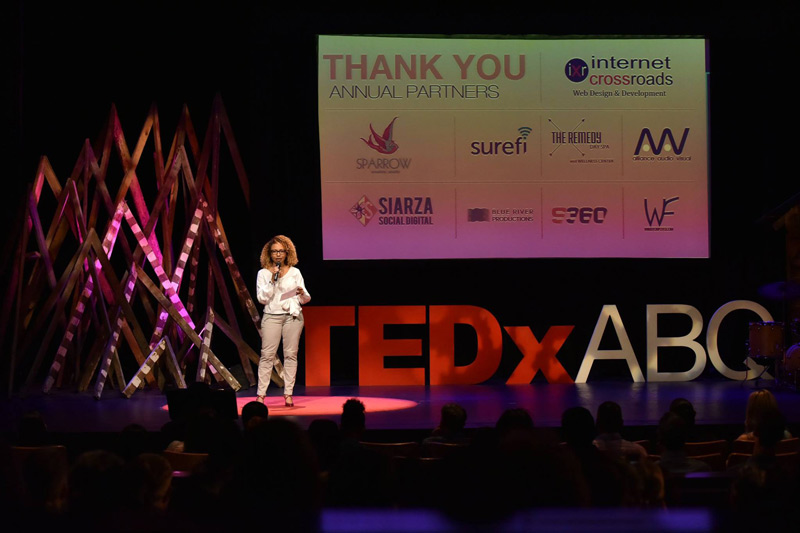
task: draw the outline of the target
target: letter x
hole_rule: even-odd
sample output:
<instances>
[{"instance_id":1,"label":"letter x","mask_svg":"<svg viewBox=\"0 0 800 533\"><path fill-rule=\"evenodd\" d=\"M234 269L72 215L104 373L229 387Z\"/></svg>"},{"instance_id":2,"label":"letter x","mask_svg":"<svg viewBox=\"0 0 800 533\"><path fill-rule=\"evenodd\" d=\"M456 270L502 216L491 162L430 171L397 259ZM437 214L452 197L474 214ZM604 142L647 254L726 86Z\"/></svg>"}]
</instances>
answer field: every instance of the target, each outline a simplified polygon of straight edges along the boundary
<instances>
[{"instance_id":1,"label":"letter x","mask_svg":"<svg viewBox=\"0 0 800 533\"><path fill-rule=\"evenodd\" d=\"M507 381L506 384L530 384L537 373L540 369L548 382L553 383L571 384L575 383L555 356L575 326L551 326L540 343L528 327L504 327L506 331L523 354L523 358Z\"/></svg>"}]
</instances>

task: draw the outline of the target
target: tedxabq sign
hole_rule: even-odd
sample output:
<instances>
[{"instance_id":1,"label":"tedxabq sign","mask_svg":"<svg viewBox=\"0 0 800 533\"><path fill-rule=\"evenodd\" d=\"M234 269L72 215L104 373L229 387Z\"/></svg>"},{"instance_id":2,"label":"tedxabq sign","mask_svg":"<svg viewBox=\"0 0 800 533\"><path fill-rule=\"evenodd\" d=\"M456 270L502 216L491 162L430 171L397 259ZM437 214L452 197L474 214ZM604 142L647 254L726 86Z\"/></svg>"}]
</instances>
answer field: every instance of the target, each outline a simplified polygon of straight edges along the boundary
<instances>
[{"instance_id":1,"label":"tedxabq sign","mask_svg":"<svg viewBox=\"0 0 800 533\"><path fill-rule=\"evenodd\" d=\"M616 305L603 305L577 375L570 376L555 356L574 329L573 325L550 326L542 339L537 339L528 326L501 326L490 312L480 307L459 305L414 306L311 306L304 309L305 327L306 386L330 386L331 327L357 327L359 386L394 385L426 385L425 368L386 368L383 360L388 356L422 357L422 339L387 339L384 335L384 325L429 325L429 385L477 384L489 380L499 368L502 359L504 330L523 356L507 380L506 384L529 384L539 371L551 383L586 383L593 365L610 360L625 360L634 382L645 382L645 377ZM771 314L757 302L741 300L726 303L715 311L708 324L705 337L705 347L698 341L704 325L703 317L695 307L686 304L646 305L646 362L647 382L691 381L702 374L708 360L720 374L732 380L753 379L764 369L748 359L748 370L733 370L724 363L718 348L718 334L723 321L732 311L745 310L758 314L759 321L772 322ZM660 347L682 347L692 351L695 356L692 368L679 372L658 372L659 351ZM477 348L473 363L457 366L455 362L455 325L467 325L475 331ZM684 336L663 337L658 335L658 316L683 314L691 319L691 328ZM610 321L621 347L613 350L600 349L600 340Z\"/></svg>"}]
</instances>

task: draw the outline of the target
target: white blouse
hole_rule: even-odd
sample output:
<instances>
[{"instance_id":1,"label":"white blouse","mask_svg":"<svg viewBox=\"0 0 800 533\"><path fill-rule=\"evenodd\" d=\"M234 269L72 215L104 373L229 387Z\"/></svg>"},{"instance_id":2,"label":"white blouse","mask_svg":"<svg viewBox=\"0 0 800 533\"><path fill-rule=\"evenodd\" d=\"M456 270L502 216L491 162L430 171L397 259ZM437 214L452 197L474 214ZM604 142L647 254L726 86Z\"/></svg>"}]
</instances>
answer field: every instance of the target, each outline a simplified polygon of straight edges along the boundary
<instances>
[{"instance_id":1,"label":"white blouse","mask_svg":"<svg viewBox=\"0 0 800 533\"><path fill-rule=\"evenodd\" d=\"M264 305L264 314L290 314L297 317L302 310L300 306L309 302L311 298L305 286L302 275L298 269L290 266L285 275L279 277L277 283L273 283L274 273L266 269L259 270L257 277L257 285L256 289L258 302ZM303 293L299 295L295 294L298 287L303 288ZM282 299L286 293L291 293L291 295Z\"/></svg>"}]
</instances>

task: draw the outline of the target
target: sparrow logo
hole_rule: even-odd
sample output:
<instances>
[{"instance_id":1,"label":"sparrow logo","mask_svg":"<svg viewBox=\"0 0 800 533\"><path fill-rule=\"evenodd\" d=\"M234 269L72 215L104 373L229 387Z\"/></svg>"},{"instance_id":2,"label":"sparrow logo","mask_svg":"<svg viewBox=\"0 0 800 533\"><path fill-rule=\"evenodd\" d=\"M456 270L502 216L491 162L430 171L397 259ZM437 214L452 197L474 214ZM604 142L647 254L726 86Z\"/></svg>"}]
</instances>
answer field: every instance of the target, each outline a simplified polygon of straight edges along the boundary
<instances>
[{"instance_id":1,"label":"sparrow logo","mask_svg":"<svg viewBox=\"0 0 800 533\"><path fill-rule=\"evenodd\" d=\"M357 203L350 208L350 213L364 226L366 226L377 212L377 210L370 200L364 195L359 199Z\"/></svg>"},{"instance_id":2,"label":"sparrow logo","mask_svg":"<svg viewBox=\"0 0 800 533\"><path fill-rule=\"evenodd\" d=\"M663 226L663 223L666 217L675 215L675 212L668 209L669 204L679 200L679 197L663 198L660 210L655 206L651 209L648 203L648 199L644 198L644 204L645 216L649 227L643 228L647 231L673 231L674 228L669 226Z\"/></svg>"},{"instance_id":3,"label":"sparrow logo","mask_svg":"<svg viewBox=\"0 0 800 533\"><path fill-rule=\"evenodd\" d=\"M641 152L651 152L655 155L660 155L663 151L667 152L674 151L675 155L680 155L683 151L690 129L685 127L680 143L676 143L673 133L669 128L665 128L662 133L659 142L656 144L652 135L648 128L643 128L636 147L634 155L640 155Z\"/></svg>"},{"instance_id":4,"label":"sparrow logo","mask_svg":"<svg viewBox=\"0 0 800 533\"><path fill-rule=\"evenodd\" d=\"M369 139L360 138L371 148L382 154L391 154L397 151L399 147L393 139L393 127L395 120L399 117L395 117L385 129L382 135L379 135L373 128L371 123L370 126L370 134Z\"/></svg>"},{"instance_id":5,"label":"sparrow logo","mask_svg":"<svg viewBox=\"0 0 800 533\"><path fill-rule=\"evenodd\" d=\"M565 76L571 81L575 83L579 83L585 80L589 72L588 64L583 60L579 58L573 58L565 64Z\"/></svg>"}]
</instances>

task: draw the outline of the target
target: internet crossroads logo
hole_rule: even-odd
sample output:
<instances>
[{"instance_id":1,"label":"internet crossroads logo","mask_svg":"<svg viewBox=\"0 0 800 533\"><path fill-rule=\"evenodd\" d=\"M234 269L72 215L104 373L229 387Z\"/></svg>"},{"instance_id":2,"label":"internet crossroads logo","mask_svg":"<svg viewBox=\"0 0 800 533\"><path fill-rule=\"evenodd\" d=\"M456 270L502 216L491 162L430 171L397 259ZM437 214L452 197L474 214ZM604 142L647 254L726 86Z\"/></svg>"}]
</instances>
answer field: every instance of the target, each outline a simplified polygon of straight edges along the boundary
<instances>
[{"instance_id":1,"label":"internet crossroads logo","mask_svg":"<svg viewBox=\"0 0 800 533\"><path fill-rule=\"evenodd\" d=\"M587 80L589 85L604 89L598 90L575 89L572 94L579 97L588 96L597 96L605 98L624 96L653 97L661 97L666 96L666 92L663 88L673 85L674 79L670 72L672 68L672 61L669 56L653 58L642 58L598 57L593 54L588 62L581 58L575 58L568 60L564 68L564 72L567 79L574 83L582 83ZM658 88L663 89L656 91L638 89L642 87ZM604 87L612 87L616 90L605 90ZM626 90L630 88L635 88L638 90Z\"/></svg>"},{"instance_id":2,"label":"internet crossroads logo","mask_svg":"<svg viewBox=\"0 0 800 533\"><path fill-rule=\"evenodd\" d=\"M377 207L371 201L365 194L350 208L350 212L364 227L377 216L378 224L384 226L409 226L432 225L434 212L433 203L431 197L415 196L383 196L379 198Z\"/></svg>"}]
</instances>

